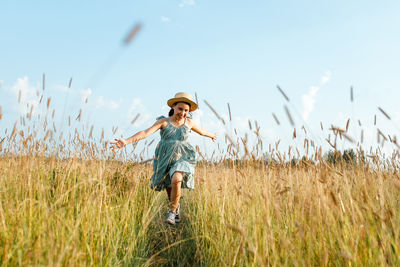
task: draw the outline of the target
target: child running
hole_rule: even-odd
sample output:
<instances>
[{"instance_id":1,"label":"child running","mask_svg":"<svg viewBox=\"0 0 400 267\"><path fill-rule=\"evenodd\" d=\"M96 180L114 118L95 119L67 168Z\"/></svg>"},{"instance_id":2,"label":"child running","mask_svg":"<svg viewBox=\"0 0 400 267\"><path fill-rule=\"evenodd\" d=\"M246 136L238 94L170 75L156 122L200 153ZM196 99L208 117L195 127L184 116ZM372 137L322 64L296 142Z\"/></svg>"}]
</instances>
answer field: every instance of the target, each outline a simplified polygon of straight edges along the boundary
<instances>
[{"instance_id":1,"label":"child running","mask_svg":"<svg viewBox=\"0 0 400 267\"><path fill-rule=\"evenodd\" d=\"M151 188L157 191L166 190L169 200L169 209L168 216L166 220L167 223L173 225L181 220L179 200L181 195L181 188L194 189L194 172L196 161L196 157L194 148L187 140L190 131L192 130L200 135L211 138L215 142L217 135L208 132L207 130L199 128L191 119L187 117L189 113L196 110L198 106L192 99L192 97L189 93L180 92L166 102L171 109L167 118L163 116L157 118L157 121L149 128L143 131L137 133L127 139L115 139L115 142L111 142L113 149L120 149L129 144L137 142L160 130L161 139L156 148L153 164L153 174L151 178Z\"/></svg>"}]
</instances>

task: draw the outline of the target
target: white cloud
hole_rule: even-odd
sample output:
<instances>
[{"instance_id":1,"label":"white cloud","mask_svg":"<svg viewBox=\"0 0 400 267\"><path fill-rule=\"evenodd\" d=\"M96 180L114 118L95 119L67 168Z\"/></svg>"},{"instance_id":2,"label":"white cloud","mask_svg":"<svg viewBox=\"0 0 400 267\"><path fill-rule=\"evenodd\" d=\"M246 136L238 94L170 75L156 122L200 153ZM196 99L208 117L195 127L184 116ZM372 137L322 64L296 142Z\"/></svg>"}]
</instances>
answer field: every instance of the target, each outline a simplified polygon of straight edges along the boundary
<instances>
[{"instance_id":1,"label":"white cloud","mask_svg":"<svg viewBox=\"0 0 400 267\"><path fill-rule=\"evenodd\" d=\"M148 110L142 103L142 100L139 98L134 98L129 108L127 113L129 122L138 114L140 114L140 115L136 122L134 126L138 127L142 127L144 125L150 127L152 123L156 122L154 117L153 121L148 121L151 119L152 115Z\"/></svg>"},{"instance_id":2,"label":"white cloud","mask_svg":"<svg viewBox=\"0 0 400 267\"><path fill-rule=\"evenodd\" d=\"M3 82L3 80L0 80L0 88L2 86Z\"/></svg>"},{"instance_id":3,"label":"white cloud","mask_svg":"<svg viewBox=\"0 0 400 267\"><path fill-rule=\"evenodd\" d=\"M112 100L111 99L109 107L113 110L115 110L119 108L119 104L116 102Z\"/></svg>"},{"instance_id":4,"label":"white cloud","mask_svg":"<svg viewBox=\"0 0 400 267\"><path fill-rule=\"evenodd\" d=\"M195 0L182 0L180 4L179 5L180 9L181 8L185 6L191 6L195 5Z\"/></svg>"},{"instance_id":5,"label":"white cloud","mask_svg":"<svg viewBox=\"0 0 400 267\"><path fill-rule=\"evenodd\" d=\"M92 90L89 88L85 90L80 90L81 99L83 103L86 103L87 102L89 97L92 93Z\"/></svg>"},{"instance_id":6,"label":"white cloud","mask_svg":"<svg viewBox=\"0 0 400 267\"><path fill-rule=\"evenodd\" d=\"M321 86L327 83L327 81L328 83L331 77L331 72L329 71L327 71L323 77L322 76L320 84Z\"/></svg>"},{"instance_id":7,"label":"white cloud","mask_svg":"<svg viewBox=\"0 0 400 267\"><path fill-rule=\"evenodd\" d=\"M315 103L315 98L320 88L321 87L315 86L311 86L308 93L303 95L302 97L303 111L303 118L306 122L308 120L309 116L314 109ZM322 86L329 82L331 76L331 72L328 70L322 78L321 77L320 86Z\"/></svg>"},{"instance_id":8,"label":"white cloud","mask_svg":"<svg viewBox=\"0 0 400 267\"><path fill-rule=\"evenodd\" d=\"M120 103L117 102L113 100L105 100L103 96L100 96L96 98L95 104L95 108L98 109L105 107L109 109L114 110L118 109L120 107Z\"/></svg>"},{"instance_id":9,"label":"white cloud","mask_svg":"<svg viewBox=\"0 0 400 267\"><path fill-rule=\"evenodd\" d=\"M132 100L132 104L130 105L128 113L130 117L133 113L137 112L136 113L138 112L136 111L143 109L144 107L143 103L142 105L142 100L139 98L135 98Z\"/></svg>"},{"instance_id":10,"label":"white cloud","mask_svg":"<svg viewBox=\"0 0 400 267\"><path fill-rule=\"evenodd\" d=\"M170 18L165 16L161 16L161 22L166 23L170 22Z\"/></svg>"},{"instance_id":11,"label":"white cloud","mask_svg":"<svg viewBox=\"0 0 400 267\"><path fill-rule=\"evenodd\" d=\"M104 106L105 106L105 101L103 96L99 96L98 98L97 96L96 103L96 109L98 109Z\"/></svg>"},{"instance_id":12,"label":"white cloud","mask_svg":"<svg viewBox=\"0 0 400 267\"><path fill-rule=\"evenodd\" d=\"M303 118L306 122L308 119L310 114L314 109L315 101L315 97L318 91L319 91L319 87L313 86L311 86L309 91L308 94L303 95L302 97L303 109L304 107L303 114Z\"/></svg>"},{"instance_id":13,"label":"white cloud","mask_svg":"<svg viewBox=\"0 0 400 267\"><path fill-rule=\"evenodd\" d=\"M27 114L32 109L32 114L36 114L38 113L39 101L38 97L36 94L37 89L38 91L38 87L33 86L29 85L29 80L27 76L26 76L22 78L18 78L14 85L10 88L10 91L15 94L16 98L20 100L20 102L15 108L19 113L23 114Z\"/></svg>"}]
</instances>

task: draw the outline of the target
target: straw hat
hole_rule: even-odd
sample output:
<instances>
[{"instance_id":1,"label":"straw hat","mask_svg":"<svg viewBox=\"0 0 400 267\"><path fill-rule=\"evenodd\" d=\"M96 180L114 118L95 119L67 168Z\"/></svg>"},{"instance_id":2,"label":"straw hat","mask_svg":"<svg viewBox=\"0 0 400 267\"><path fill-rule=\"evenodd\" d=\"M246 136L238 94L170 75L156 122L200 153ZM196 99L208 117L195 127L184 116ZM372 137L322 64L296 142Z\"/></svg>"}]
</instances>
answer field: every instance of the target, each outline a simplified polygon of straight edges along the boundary
<instances>
[{"instance_id":1,"label":"straw hat","mask_svg":"<svg viewBox=\"0 0 400 267\"><path fill-rule=\"evenodd\" d=\"M190 104L190 112L196 110L198 107L198 105L194 102L192 97L190 94L183 92L178 92L180 93L176 93L174 98L169 99L167 102L168 106L172 108L173 105L178 102L185 102L189 104Z\"/></svg>"}]
</instances>

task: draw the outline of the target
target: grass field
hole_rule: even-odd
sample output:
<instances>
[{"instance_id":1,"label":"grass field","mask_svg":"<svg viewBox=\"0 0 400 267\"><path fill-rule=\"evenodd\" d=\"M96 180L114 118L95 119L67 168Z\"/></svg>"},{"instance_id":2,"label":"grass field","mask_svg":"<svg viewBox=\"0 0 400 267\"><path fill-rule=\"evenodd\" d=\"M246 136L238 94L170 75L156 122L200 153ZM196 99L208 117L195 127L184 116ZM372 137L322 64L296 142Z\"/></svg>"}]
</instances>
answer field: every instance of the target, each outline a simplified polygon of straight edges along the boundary
<instances>
[{"instance_id":1,"label":"grass field","mask_svg":"<svg viewBox=\"0 0 400 267\"><path fill-rule=\"evenodd\" d=\"M32 113L23 116L0 139L0 264L5 266L258 266L361 266L400 265L400 200L399 147L395 136L387 137L378 130L378 138L395 144L392 156L385 156L377 149L375 154L370 150L367 156L357 144L357 151L348 158L336 158L336 151L324 158L321 147L317 147L312 140L304 139L304 158L294 146L286 152L278 150L279 141L267 145L270 157L265 161L266 146L259 134L259 125L248 124L257 142L253 148L249 146L247 137L225 135L225 147L218 149L227 156L219 161L206 159L197 146L199 158L195 173L196 190L184 191L181 201L183 219L181 223L171 226L164 223L168 208L166 192L154 192L150 189L151 163L142 161L143 154L153 141L146 143L142 152L134 154L135 162L129 161L125 151L116 155L111 152L102 132L99 140L93 139L93 126L80 133L77 124L81 118L81 110L72 125L69 115L67 131L57 130L54 117L55 110L51 111L51 98L47 98L47 112L41 117ZM345 130L331 127L333 135L326 140L334 148L340 139L356 143L347 136L349 119ZM225 122L210 105L217 118Z\"/></svg>"},{"instance_id":2,"label":"grass field","mask_svg":"<svg viewBox=\"0 0 400 267\"><path fill-rule=\"evenodd\" d=\"M333 166L328 164L310 165L266 164L259 161L248 161L239 165L200 163L196 170L196 190L184 191L182 201L183 221L175 226L166 225L163 221L167 211L167 198L165 192L152 192L149 187L149 179L152 170L150 164L136 164L107 160L82 160L75 157L62 160L43 156L8 156L0 158L0 261L2 265L36 265L69 266L102 265L114 266L138 265L257 266L272 265L333 266L354 265L359 266L400 265L400 176L396 169L341 165Z\"/></svg>"}]
</instances>

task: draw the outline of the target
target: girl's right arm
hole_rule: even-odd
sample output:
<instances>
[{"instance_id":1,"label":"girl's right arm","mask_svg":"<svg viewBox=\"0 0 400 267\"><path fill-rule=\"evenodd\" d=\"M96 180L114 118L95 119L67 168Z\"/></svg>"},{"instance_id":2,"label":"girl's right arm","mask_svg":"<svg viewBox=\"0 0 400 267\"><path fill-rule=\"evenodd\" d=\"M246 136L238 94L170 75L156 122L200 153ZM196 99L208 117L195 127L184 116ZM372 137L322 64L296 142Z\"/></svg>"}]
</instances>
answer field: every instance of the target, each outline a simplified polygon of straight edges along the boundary
<instances>
[{"instance_id":1,"label":"girl's right arm","mask_svg":"<svg viewBox=\"0 0 400 267\"><path fill-rule=\"evenodd\" d=\"M120 149L124 147L129 144L140 141L140 140L144 139L154 133L160 129L165 127L166 121L165 117L164 118L157 121L149 128L145 130L141 131L126 139L113 139L116 141L109 144L113 145L110 147L113 149Z\"/></svg>"}]
</instances>

